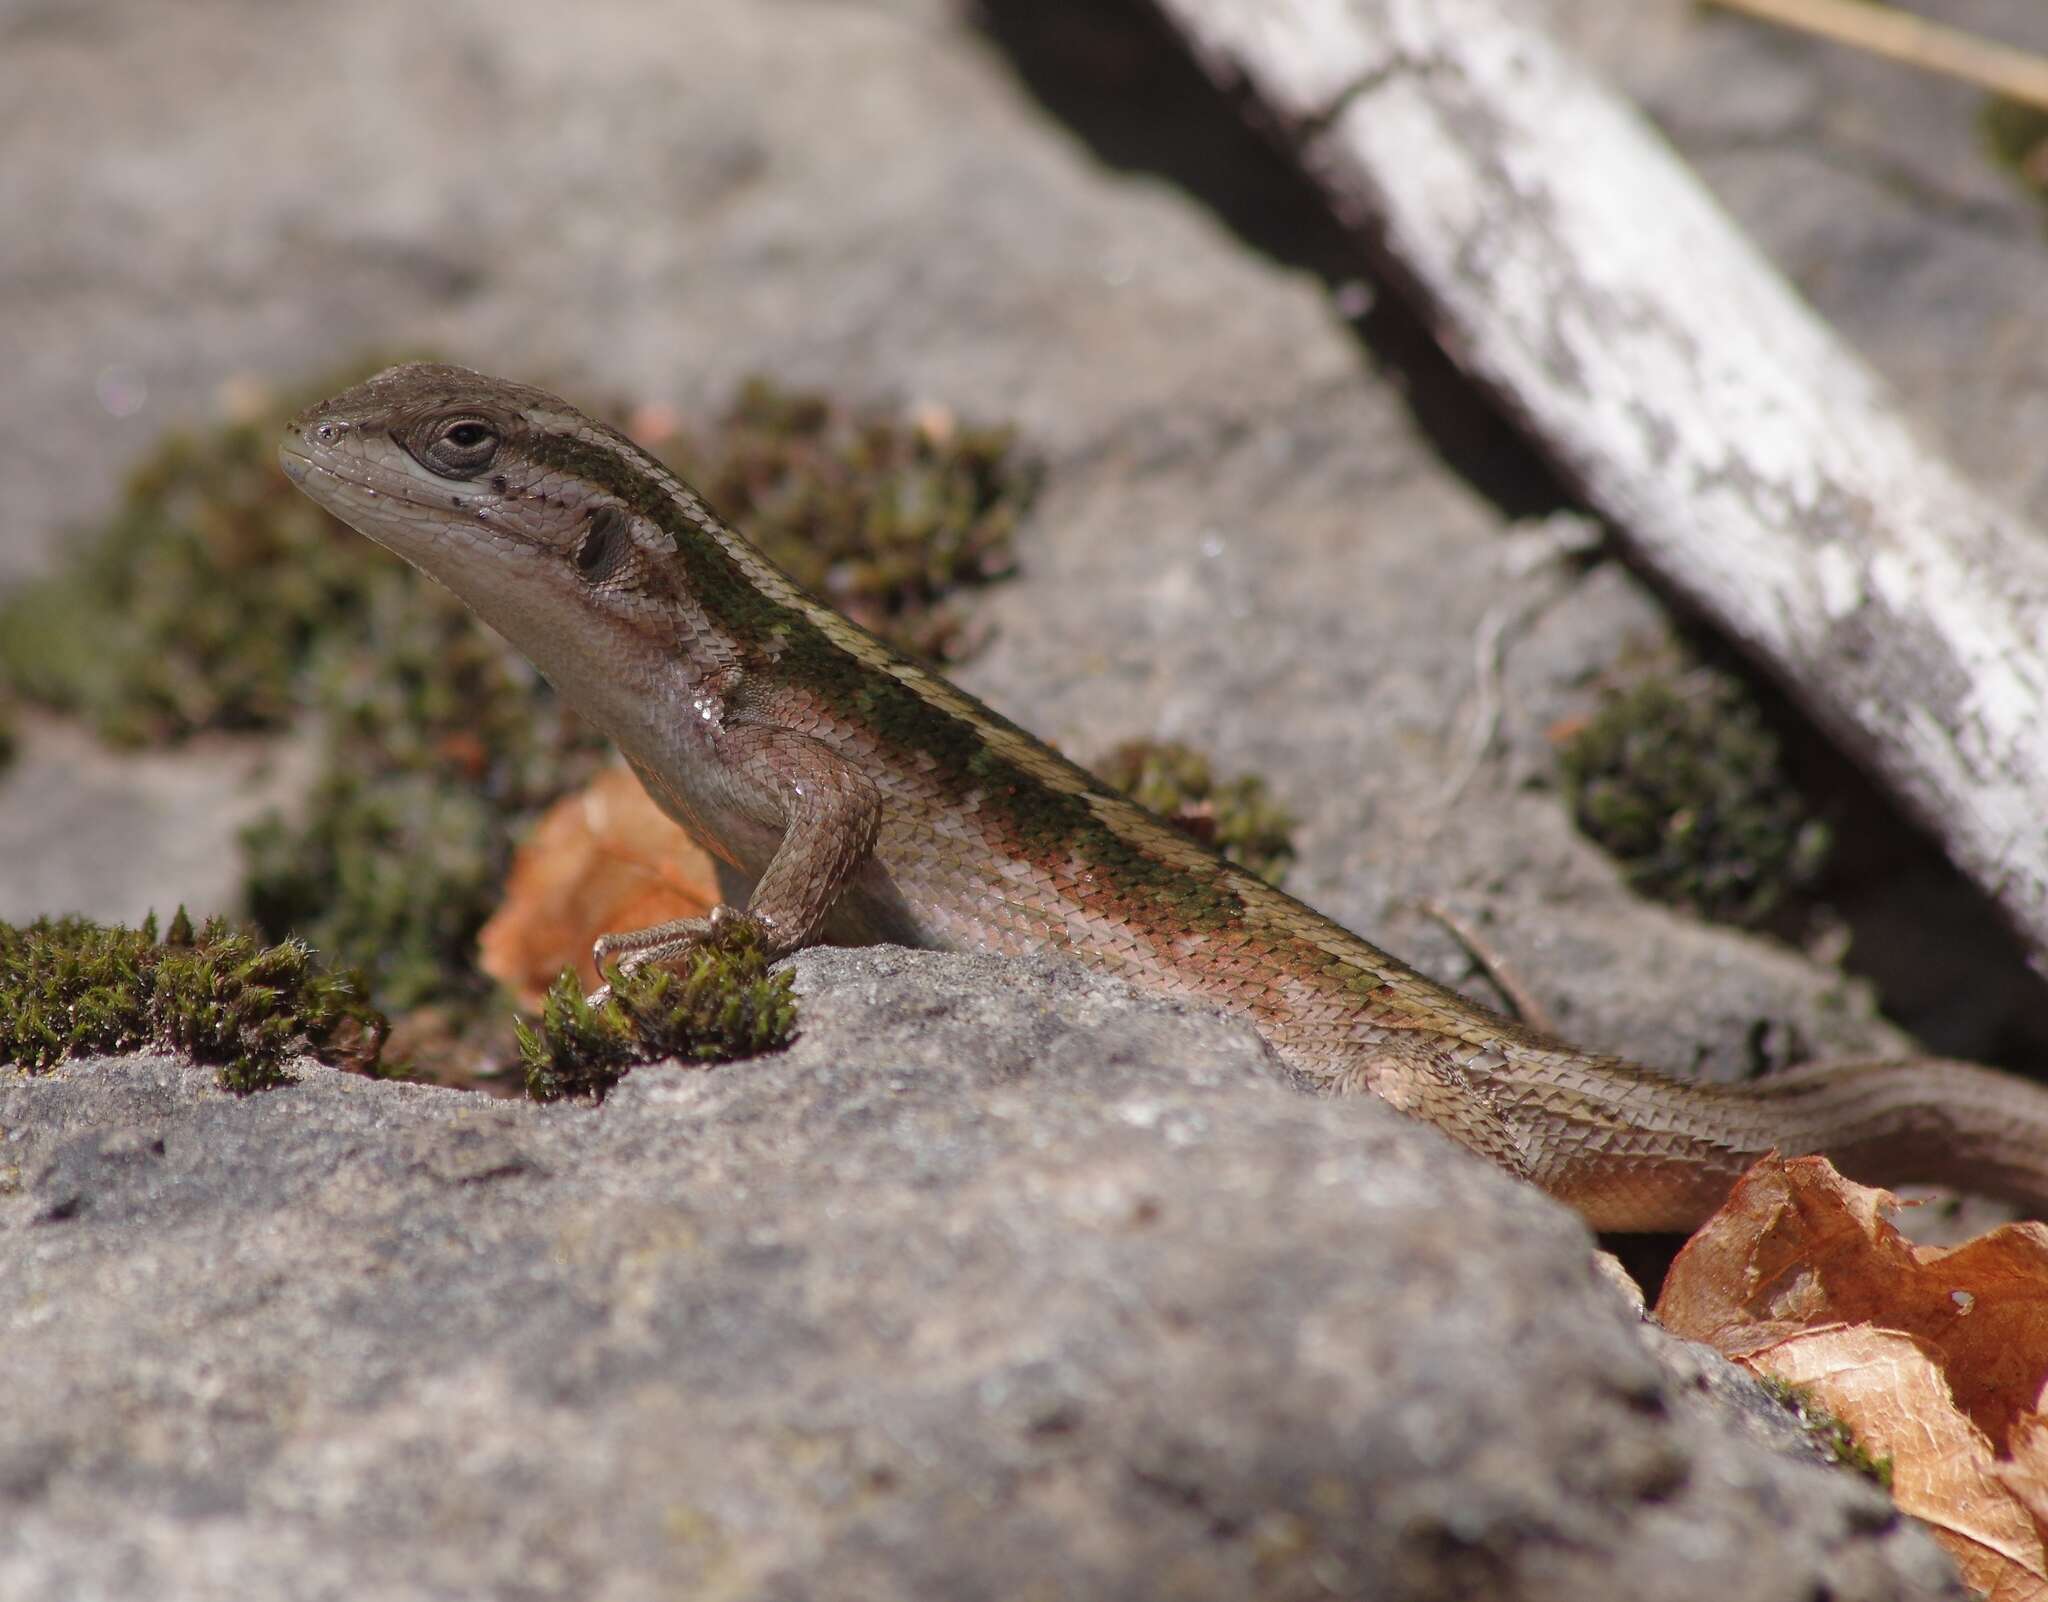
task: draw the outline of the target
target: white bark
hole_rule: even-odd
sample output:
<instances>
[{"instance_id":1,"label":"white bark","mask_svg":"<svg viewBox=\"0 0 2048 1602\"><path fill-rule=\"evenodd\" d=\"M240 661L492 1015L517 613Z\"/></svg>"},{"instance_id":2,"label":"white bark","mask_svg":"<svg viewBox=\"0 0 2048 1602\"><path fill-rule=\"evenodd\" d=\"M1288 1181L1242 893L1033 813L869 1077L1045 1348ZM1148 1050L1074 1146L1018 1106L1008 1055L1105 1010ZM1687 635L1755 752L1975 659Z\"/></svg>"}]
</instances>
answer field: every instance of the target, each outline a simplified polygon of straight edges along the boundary
<instances>
[{"instance_id":1,"label":"white bark","mask_svg":"<svg viewBox=\"0 0 2048 1602\"><path fill-rule=\"evenodd\" d=\"M1507 0L1156 0L1219 77L1246 82L1286 129L1342 217L1385 251L1419 289L1447 350L1508 404L1647 563L1721 622L1943 841L1954 860L1998 901L2037 952L2048 951L2048 540L1972 487L1915 436L1881 383L1800 300L1648 124Z\"/></svg>"}]
</instances>

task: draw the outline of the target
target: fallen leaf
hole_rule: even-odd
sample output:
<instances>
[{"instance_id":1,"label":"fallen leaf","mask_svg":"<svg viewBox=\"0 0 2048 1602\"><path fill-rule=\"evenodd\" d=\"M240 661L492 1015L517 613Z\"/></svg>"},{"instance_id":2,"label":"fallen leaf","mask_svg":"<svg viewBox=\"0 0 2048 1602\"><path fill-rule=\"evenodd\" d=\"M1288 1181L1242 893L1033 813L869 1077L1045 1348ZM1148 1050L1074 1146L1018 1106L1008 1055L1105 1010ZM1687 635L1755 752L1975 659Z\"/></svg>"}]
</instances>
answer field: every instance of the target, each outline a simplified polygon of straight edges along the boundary
<instances>
[{"instance_id":1,"label":"fallen leaf","mask_svg":"<svg viewBox=\"0 0 2048 1602\"><path fill-rule=\"evenodd\" d=\"M1954 1248L1918 1247L1888 1222L1895 1196L1845 1181L1823 1158L1769 1159L1755 1165L1673 1263L1656 1314L1675 1333L1707 1342L1750 1369L1798 1387L1846 1425L1872 1457L1892 1459L1893 1495L1901 1509L1928 1522L1971 1584L2002 1602L2048 1597L2048 1429L2039 1412L2048 1371L2048 1226L2009 1224Z\"/></svg>"},{"instance_id":2,"label":"fallen leaf","mask_svg":"<svg viewBox=\"0 0 2048 1602\"><path fill-rule=\"evenodd\" d=\"M1999 1477L2027 1508L2039 1527L2048 1529L2048 1423L2037 1408L2036 1413L2018 1421L2008 1439L2009 1459L1996 1465Z\"/></svg>"},{"instance_id":3,"label":"fallen leaf","mask_svg":"<svg viewBox=\"0 0 2048 1602\"><path fill-rule=\"evenodd\" d=\"M1989 1440L1954 1404L1940 1365L1927 1348L1910 1335L1869 1325L1835 1324L1786 1338L1743 1357L1744 1366L1799 1388L1850 1429L1858 1446L1876 1460L1890 1459L1892 1497L1900 1510L1927 1522L1955 1560L1966 1583L2001 1602L2048 1597L2048 1555L2041 1530L2023 1499L2005 1481Z\"/></svg>"},{"instance_id":4,"label":"fallen leaf","mask_svg":"<svg viewBox=\"0 0 2048 1602\"><path fill-rule=\"evenodd\" d=\"M503 902L479 935L480 965L529 1008L538 1008L547 987L565 967L575 967L588 989L599 982L590 955L593 942L604 933L645 928L674 919L704 915L719 897L711 858L657 807L628 769L615 766L549 809L515 857Z\"/></svg>"}]
</instances>

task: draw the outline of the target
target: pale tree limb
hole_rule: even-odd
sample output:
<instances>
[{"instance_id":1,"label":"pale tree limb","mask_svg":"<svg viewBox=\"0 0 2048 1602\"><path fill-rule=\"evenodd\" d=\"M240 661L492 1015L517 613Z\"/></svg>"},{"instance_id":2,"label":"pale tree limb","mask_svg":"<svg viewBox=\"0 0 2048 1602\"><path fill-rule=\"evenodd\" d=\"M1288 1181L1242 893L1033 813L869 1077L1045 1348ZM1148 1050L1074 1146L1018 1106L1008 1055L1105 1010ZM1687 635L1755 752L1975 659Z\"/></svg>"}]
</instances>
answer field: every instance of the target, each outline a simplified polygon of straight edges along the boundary
<instances>
[{"instance_id":1,"label":"pale tree limb","mask_svg":"<svg viewBox=\"0 0 2048 1602\"><path fill-rule=\"evenodd\" d=\"M1975 489L1916 436L1881 383L1795 294L1649 125L1508 0L1154 0L1219 79L1250 88L1345 220L1415 287L1446 349L1505 404L1646 563L1733 634L1943 842L1954 861L1997 901L2037 953L2048 952L2048 540Z\"/></svg>"}]
</instances>

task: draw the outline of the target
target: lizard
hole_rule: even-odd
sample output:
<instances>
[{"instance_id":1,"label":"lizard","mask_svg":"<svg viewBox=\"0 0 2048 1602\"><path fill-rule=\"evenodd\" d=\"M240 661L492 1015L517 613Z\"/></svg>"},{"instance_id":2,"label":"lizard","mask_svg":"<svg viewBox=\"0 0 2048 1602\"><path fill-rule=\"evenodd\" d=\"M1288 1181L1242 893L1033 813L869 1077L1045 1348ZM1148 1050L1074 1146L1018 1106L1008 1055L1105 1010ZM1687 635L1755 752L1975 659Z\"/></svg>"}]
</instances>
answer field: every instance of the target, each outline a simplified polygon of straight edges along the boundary
<instances>
[{"instance_id":1,"label":"lizard","mask_svg":"<svg viewBox=\"0 0 2048 1602\"><path fill-rule=\"evenodd\" d=\"M725 522L681 479L628 438L539 389L441 363L395 366L293 418L279 446L285 475L342 520L444 585L528 658L617 749L659 806L719 860L725 900L708 915L599 939L598 964L670 962L743 919L773 957L819 941L1066 955L1154 992L1202 999L1248 1019L1301 1089L1374 1094L1572 1206L1597 1230L1693 1229L1759 1156L1819 1152L1868 1182L1938 1181L2048 1209L2048 1090L1974 1064L1918 1059L1805 1065L1734 1086L1677 1079L1614 1055L1581 1050L1478 1005L1244 870L1107 787L1021 728L809 595Z\"/></svg>"}]
</instances>

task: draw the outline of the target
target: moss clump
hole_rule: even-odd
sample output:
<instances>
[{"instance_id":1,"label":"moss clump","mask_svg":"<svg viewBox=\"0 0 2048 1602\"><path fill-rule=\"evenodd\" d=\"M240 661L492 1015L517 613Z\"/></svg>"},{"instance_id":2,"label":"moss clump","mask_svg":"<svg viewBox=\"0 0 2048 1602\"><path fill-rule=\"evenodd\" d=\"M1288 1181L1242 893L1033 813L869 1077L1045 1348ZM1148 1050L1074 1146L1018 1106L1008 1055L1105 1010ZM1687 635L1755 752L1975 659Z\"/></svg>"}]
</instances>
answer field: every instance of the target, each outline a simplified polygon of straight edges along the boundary
<instances>
[{"instance_id":1,"label":"moss clump","mask_svg":"<svg viewBox=\"0 0 2048 1602\"><path fill-rule=\"evenodd\" d=\"M1893 1487L1894 1461L1891 1456L1877 1457L1858 1442L1849 1426L1817 1402L1809 1388L1762 1374L1757 1381L1768 1396L1791 1413L1808 1436L1831 1461L1871 1480L1889 1494Z\"/></svg>"},{"instance_id":2,"label":"moss clump","mask_svg":"<svg viewBox=\"0 0 2048 1602\"><path fill-rule=\"evenodd\" d=\"M266 945L213 919L196 932L181 909L160 942L153 916L137 930L77 918L41 919L24 927L0 923L0 1061L16 1062L32 1071L45 1070L67 1056L148 1048L186 1051L198 1062L218 1064L217 1081L223 1089L245 1094L290 1082L284 1063L299 1051L366 1070L375 1068L385 1022L366 1002L360 976L324 969L300 941Z\"/></svg>"},{"instance_id":3,"label":"moss clump","mask_svg":"<svg viewBox=\"0 0 2048 1602\"><path fill-rule=\"evenodd\" d=\"M1742 925L1757 924L1779 907L1789 893L1818 879L1831 848L1831 830L1810 812L1784 771L1778 742L1737 679L1704 668L1680 677L1656 677L1616 695L1559 750L1564 786L1578 826L1619 860L1632 886L1645 893L1692 907L1706 916Z\"/></svg>"},{"instance_id":4,"label":"moss clump","mask_svg":"<svg viewBox=\"0 0 2048 1602\"><path fill-rule=\"evenodd\" d=\"M818 392L785 390L759 376L748 381L715 429L701 435L683 434L661 448L665 459L723 515L804 586L911 655L939 662L965 655L966 630L946 599L956 591L1006 575L1013 569L1012 536L1036 493L1040 471L1018 456L1009 429L962 426L940 413L906 420L895 413L844 408Z\"/></svg>"},{"instance_id":5,"label":"moss clump","mask_svg":"<svg viewBox=\"0 0 2048 1602\"><path fill-rule=\"evenodd\" d=\"M594 1008L584 997L575 973L565 970L549 991L537 1032L521 1021L515 1027L529 1095L543 1103L574 1095L604 1096L636 1063L675 1058L709 1063L762 1054L786 1046L794 1027L795 1009L789 973L770 973L755 931L737 923L715 941L691 953L680 970L653 965L625 973L608 969L609 996Z\"/></svg>"},{"instance_id":6,"label":"moss clump","mask_svg":"<svg viewBox=\"0 0 2048 1602\"><path fill-rule=\"evenodd\" d=\"M2048 197L2048 110L1993 94L1983 101L1979 113L1979 126L1986 149L1998 164L2015 173L2037 196Z\"/></svg>"},{"instance_id":7,"label":"moss clump","mask_svg":"<svg viewBox=\"0 0 2048 1602\"><path fill-rule=\"evenodd\" d=\"M1141 740L1122 743L1096 765L1096 772L1106 783L1277 886L1296 855L1290 835L1296 821L1270 797L1264 780L1252 775L1217 782L1206 756L1181 743Z\"/></svg>"}]
</instances>

